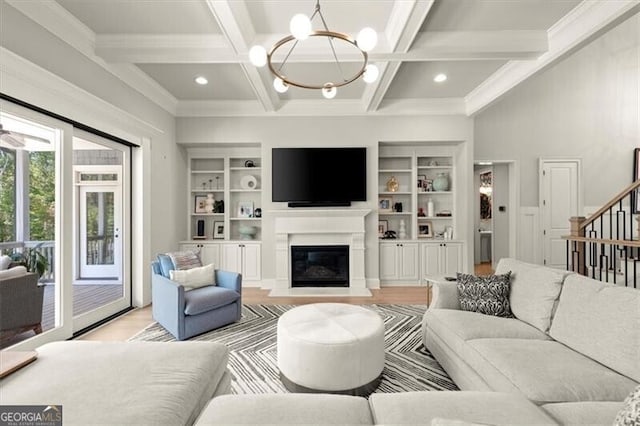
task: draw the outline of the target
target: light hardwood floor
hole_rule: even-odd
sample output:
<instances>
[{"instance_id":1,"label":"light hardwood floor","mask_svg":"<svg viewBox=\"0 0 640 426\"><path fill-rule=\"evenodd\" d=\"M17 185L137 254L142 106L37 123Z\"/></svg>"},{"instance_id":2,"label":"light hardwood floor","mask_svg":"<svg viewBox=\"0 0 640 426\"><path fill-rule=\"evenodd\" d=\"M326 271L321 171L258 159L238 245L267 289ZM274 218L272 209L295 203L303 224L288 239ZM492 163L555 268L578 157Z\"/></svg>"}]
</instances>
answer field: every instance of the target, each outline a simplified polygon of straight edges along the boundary
<instances>
[{"instance_id":1,"label":"light hardwood floor","mask_svg":"<svg viewBox=\"0 0 640 426\"><path fill-rule=\"evenodd\" d=\"M427 287L386 287L378 290L372 290L373 297L269 297L269 290L254 288L243 289L243 304L280 304L284 305L291 304L297 305L302 304L328 302L358 304L427 304ZM104 325L99 328L79 337L77 340L125 341L153 322L151 307L136 309Z\"/></svg>"},{"instance_id":2,"label":"light hardwood floor","mask_svg":"<svg viewBox=\"0 0 640 426\"><path fill-rule=\"evenodd\" d=\"M243 304L290 304L294 305L326 302L360 304L427 304L427 287L412 287L386 287L379 289L372 289L373 297L268 297L269 290L254 288L243 289ZM151 307L136 309L78 338L80 340L121 341L125 341L149 325L153 323ZM475 275L489 275L493 273L490 263L482 263L475 266Z\"/></svg>"}]
</instances>

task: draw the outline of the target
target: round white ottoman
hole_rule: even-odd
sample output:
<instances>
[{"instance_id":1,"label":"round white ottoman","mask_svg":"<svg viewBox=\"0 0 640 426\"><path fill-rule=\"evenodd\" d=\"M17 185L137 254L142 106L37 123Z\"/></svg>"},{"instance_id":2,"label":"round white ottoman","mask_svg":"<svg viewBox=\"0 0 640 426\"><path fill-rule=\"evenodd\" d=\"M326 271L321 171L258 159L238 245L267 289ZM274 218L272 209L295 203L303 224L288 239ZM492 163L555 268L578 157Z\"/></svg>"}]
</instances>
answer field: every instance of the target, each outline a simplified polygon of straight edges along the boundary
<instances>
[{"instance_id":1,"label":"round white ottoman","mask_svg":"<svg viewBox=\"0 0 640 426\"><path fill-rule=\"evenodd\" d=\"M354 305L334 303L320 303L300 306L286 312L280 317L277 327L277 354L281 380L287 389L293 392L312 392L335 393L365 396L377 388L381 379L384 365L384 323L378 314L368 309Z\"/></svg>"}]
</instances>

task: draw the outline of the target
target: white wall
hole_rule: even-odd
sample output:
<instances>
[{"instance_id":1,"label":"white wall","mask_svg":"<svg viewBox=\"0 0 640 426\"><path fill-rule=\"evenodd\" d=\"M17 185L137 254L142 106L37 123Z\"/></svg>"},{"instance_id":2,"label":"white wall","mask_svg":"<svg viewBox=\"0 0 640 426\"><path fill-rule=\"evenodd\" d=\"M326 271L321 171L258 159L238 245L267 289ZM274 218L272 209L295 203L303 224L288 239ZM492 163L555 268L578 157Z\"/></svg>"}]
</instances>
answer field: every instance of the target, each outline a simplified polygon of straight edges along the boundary
<instances>
[{"instance_id":1,"label":"white wall","mask_svg":"<svg viewBox=\"0 0 640 426\"><path fill-rule=\"evenodd\" d=\"M640 15L636 14L568 57L521 84L501 100L475 117L475 159L516 160L520 163L520 197L522 206L538 206L538 158L582 158L584 182L584 205L601 205L632 182L633 148L640 146Z\"/></svg>"},{"instance_id":2,"label":"white wall","mask_svg":"<svg viewBox=\"0 0 640 426\"><path fill-rule=\"evenodd\" d=\"M353 202L353 208L366 208L374 210L367 218L366 261L366 277L378 281L377 195L378 142L421 142L427 143L456 141L462 142L459 155L462 187L471 188L472 176L473 128L471 119L461 116L403 117L358 117L316 117L230 118L177 118L176 139L178 143L193 146L204 146L221 143L229 144L262 143L263 183L263 218L262 222L263 260L263 278L268 281L275 278L275 265L273 220L269 217L268 210L287 208L285 203L271 203L271 149L275 147L298 146L367 146L368 164L368 202ZM473 220L470 214L458 236L469 240ZM469 197L462 197L460 211L467 211L471 209ZM465 258L470 266L473 258L470 252ZM331 173L331 165L327 164L327 173ZM466 246L472 251L472 241ZM183 202L187 202L186 193ZM183 238L187 238L186 229Z\"/></svg>"},{"instance_id":3,"label":"white wall","mask_svg":"<svg viewBox=\"0 0 640 426\"><path fill-rule=\"evenodd\" d=\"M175 118L128 86L94 62L35 23L3 1L0 5L0 42L3 49L0 89L5 94L114 135L138 143L148 139L146 158L153 168L147 175L150 181L150 194L146 194L150 200L149 211L145 212L152 222L148 234L147 252L153 253L175 249L177 240L185 233L184 211L180 201L186 185L185 178L186 162L184 150L175 145ZM136 258L146 257L140 260L144 267L144 280L137 292L138 304L150 303L149 267L150 255L141 253L133 253Z\"/></svg>"}]
</instances>

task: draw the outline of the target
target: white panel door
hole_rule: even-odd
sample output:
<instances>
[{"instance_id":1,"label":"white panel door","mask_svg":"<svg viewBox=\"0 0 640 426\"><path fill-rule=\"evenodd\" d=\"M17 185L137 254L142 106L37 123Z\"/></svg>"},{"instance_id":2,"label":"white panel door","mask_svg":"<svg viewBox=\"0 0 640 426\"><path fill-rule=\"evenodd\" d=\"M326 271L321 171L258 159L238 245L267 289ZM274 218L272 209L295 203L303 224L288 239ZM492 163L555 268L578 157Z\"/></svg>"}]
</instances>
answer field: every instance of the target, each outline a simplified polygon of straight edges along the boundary
<instances>
[{"instance_id":1,"label":"white panel door","mask_svg":"<svg viewBox=\"0 0 640 426\"><path fill-rule=\"evenodd\" d=\"M462 272L462 243L443 243L441 248L442 260L442 274L446 276L455 276L457 272Z\"/></svg>"},{"instance_id":2,"label":"white panel door","mask_svg":"<svg viewBox=\"0 0 640 426\"><path fill-rule=\"evenodd\" d=\"M227 271L233 272L242 273L242 255L241 250L238 244L222 244L221 263L221 269Z\"/></svg>"},{"instance_id":3,"label":"white panel door","mask_svg":"<svg viewBox=\"0 0 640 426\"><path fill-rule=\"evenodd\" d=\"M380 275L380 280L393 280L398 279L399 274L398 271L398 256L399 248L397 243L380 243L379 253Z\"/></svg>"},{"instance_id":4,"label":"white panel door","mask_svg":"<svg viewBox=\"0 0 640 426\"><path fill-rule=\"evenodd\" d=\"M562 269L566 269L566 241L560 237L570 234L570 224L569 219L573 216L578 216L580 208L579 160L573 160L559 161L541 160L541 180L540 184L541 198L541 219L543 230L543 263L548 266Z\"/></svg>"},{"instance_id":5,"label":"white panel door","mask_svg":"<svg viewBox=\"0 0 640 426\"><path fill-rule=\"evenodd\" d=\"M200 250L200 255L201 261L203 265L214 264L216 269L220 269L220 244L202 244Z\"/></svg>"},{"instance_id":6,"label":"white panel door","mask_svg":"<svg viewBox=\"0 0 640 426\"><path fill-rule=\"evenodd\" d=\"M440 260L440 244L436 243L426 243L422 245L422 260L421 264L422 268L422 276L436 276L441 275Z\"/></svg>"},{"instance_id":7,"label":"white panel door","mask_svg":"<svg viewBox=\"0 0 640 426\"><path fill-rule=\"evenodd\" d=\"M260 244L242 244L243 270L242 272L244 281L257 281L261 279L261 248Z\"/></svg>"},{"instance_id":8,"label":"white panel door","mask_svg":"<svg viewBox=\"0 0 640 426\"><path fill-rule=\"evenodd\" d=\"M400 253L399 260L399 279L415 282L419 280L419 245L416 243L401 243L399 249Z\"/></svg>"}]
</instances>

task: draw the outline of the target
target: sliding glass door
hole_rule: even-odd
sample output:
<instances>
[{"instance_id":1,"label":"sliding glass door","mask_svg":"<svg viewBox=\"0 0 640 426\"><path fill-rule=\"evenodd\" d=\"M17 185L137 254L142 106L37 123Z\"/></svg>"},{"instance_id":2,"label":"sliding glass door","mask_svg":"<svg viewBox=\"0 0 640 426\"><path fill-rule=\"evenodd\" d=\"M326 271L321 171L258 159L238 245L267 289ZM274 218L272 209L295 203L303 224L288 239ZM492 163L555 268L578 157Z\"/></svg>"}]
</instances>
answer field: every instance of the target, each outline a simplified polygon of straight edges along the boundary
<instances>
[{"instance_id":1,"label":"sliding glass door","mask_svg":"<svg viewBox=\"0 0 640 426\"><path fill-rule=\"evenodd\" d=\"M12 294L0 292L0 349L11 346L13 350L29 350L50 341L69 339L76 332L99 322L131 306L131 266L130 262L131 232L131 147L76 129L70 124L6 101L0 101L0 236L0 255L5 255L27 264L34 258L38 266L28 265L38 275L37 283L27 299L11 300ZM23 318L26 310L40 312L37 318ZM26 309L27 304L37 307L33 309Z\"/></svg>"},{"instance_id":2,"label":"sliding glass door","mask_svg":"<svg viewBox=\"0 0 640 426\"><path fill-rule=\"evenodd\" d=\"M73 282L74 305L73 309L74 321L74 330L79 330L129 307L131 303L130 284L130 175L130 148L85 132L75 131L74 136L74 176L76 189L74 199L75 212L74 225L75 236L74 261L75 278Z\"/></svg>"}]
</instances>

